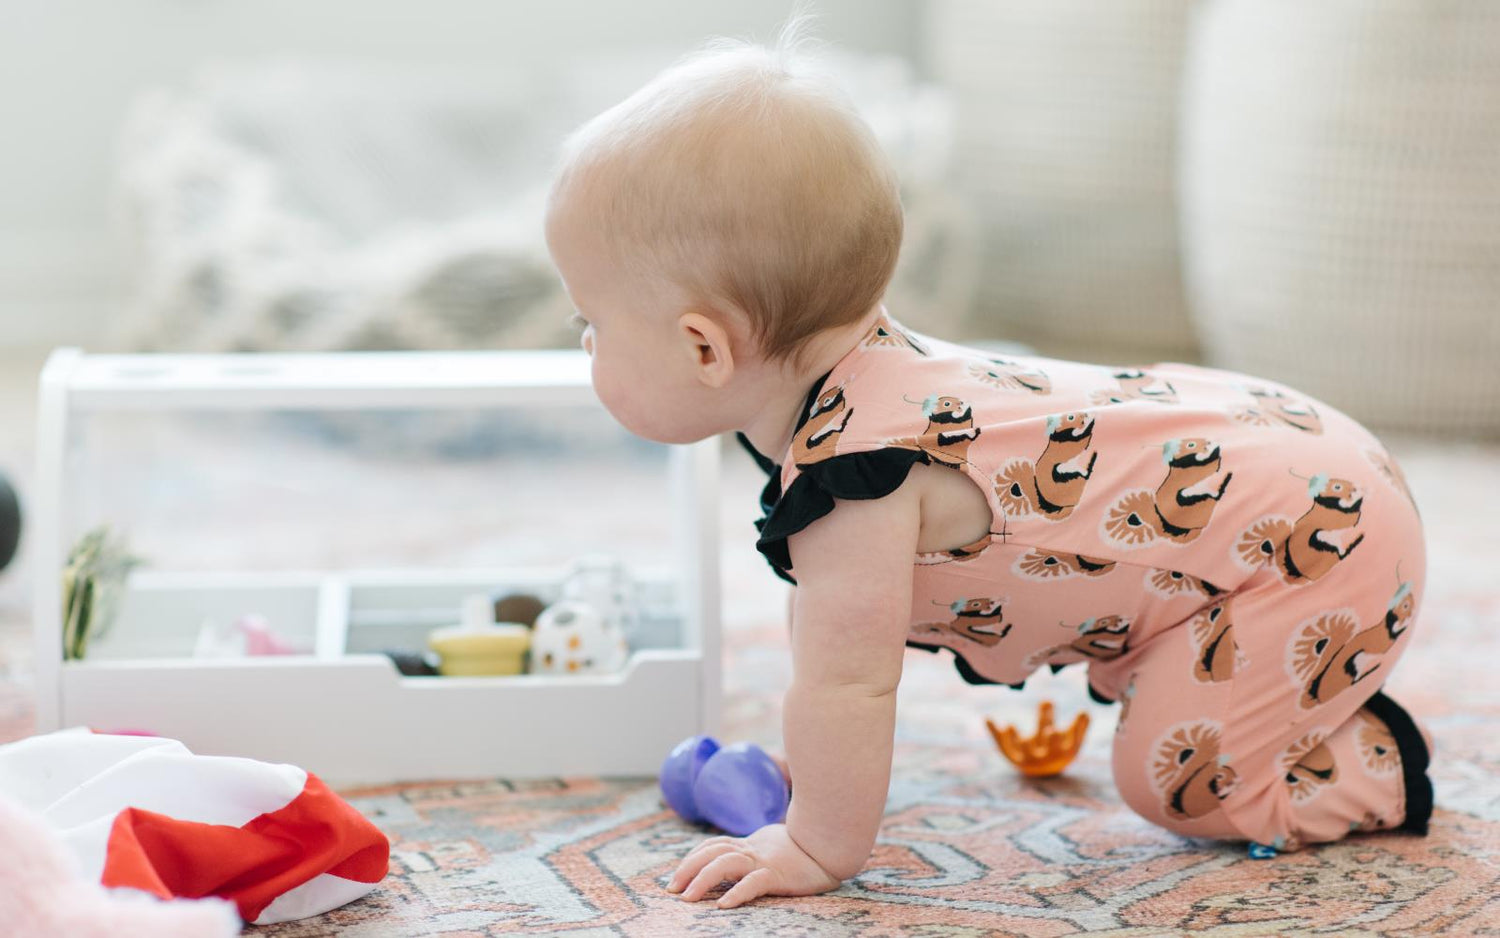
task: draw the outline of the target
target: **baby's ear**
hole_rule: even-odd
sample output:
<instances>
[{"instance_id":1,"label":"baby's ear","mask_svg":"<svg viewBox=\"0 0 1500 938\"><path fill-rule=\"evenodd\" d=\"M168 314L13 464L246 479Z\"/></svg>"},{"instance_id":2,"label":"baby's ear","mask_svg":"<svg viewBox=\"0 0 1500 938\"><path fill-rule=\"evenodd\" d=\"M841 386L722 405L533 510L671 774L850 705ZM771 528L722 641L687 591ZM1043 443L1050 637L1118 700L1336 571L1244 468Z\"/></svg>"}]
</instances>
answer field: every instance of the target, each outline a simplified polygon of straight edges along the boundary
<instances>
[{"instance_id":1,"label":"baby's ear","mask_svg":"<svg viewBox=\"0 0 1500 938\"><path fill-rule=\"evenodd\" d=\"M733 377L736 365L732 349L732 339L729 331L719 318L699 311L688 311L679 317L678 324L695 373L700 381L708 387L722 388L728 385Z\"/></svg>"}]
</instances>

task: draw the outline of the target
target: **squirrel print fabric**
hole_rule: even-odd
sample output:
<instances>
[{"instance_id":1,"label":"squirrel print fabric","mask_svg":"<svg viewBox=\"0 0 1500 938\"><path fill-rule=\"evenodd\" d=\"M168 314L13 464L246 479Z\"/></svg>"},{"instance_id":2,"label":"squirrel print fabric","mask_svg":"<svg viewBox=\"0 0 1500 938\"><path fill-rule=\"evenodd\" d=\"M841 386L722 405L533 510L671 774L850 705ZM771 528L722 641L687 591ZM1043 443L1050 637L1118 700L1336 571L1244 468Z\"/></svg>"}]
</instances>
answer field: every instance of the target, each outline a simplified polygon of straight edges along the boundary
<instances>
[{"instance_id":1,"label":"squirrel print fabric","mask_svg":"<svg viewBox=\"0 0 1500 938\"><path fill-rule=\"evenodd\" d=\"M1379 688L1412 636L1426 572L1421 522L1398 466L1371 433L1342 413L1276 383L1180 363L1121 369L1040 358L1000 357L919 335L885 315L812 391L790 448L779 460L755 454L768 473L758 545L779 575L796 576L786 539L835 508L835 498L877 498L896 490L916 462L963 472L985 495L991 511L990 533L974 543L914 556L910 646L951 654L961 676L972 682L1020 686L1036 668L1086 664L1091 694L1123 705L1114 743L1114 775L1123 799L1141 816L1184 835L1245 839L1286 849L1385 827L1424 832L1431 807L1428 735Z\"/></svg>"}]
</instances>

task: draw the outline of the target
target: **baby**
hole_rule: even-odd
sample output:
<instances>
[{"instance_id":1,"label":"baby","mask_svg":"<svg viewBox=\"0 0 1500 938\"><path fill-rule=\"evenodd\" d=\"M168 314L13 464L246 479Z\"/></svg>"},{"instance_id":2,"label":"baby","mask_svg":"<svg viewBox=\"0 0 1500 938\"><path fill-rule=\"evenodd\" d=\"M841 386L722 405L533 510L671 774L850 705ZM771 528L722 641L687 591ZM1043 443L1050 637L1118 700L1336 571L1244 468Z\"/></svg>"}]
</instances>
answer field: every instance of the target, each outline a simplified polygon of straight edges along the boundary
<instances>
[{"instance_id":1,"label":"baby","mask_svg":"<svg viewBox=\"0 0 1500 938\"><path fill-rule=\"evenodd\" d=\"M718 906L828 891L861 870L873 848L889 784L898 680L907 646L950 654L964 681L1020 686L1033 670L1085 662L1092 696L1121 704L1112 768L1122 799L1142 817L1182 835L1246 840L1283 850L1381 828L1424 832L1431 808L1428 734L1380 688L1409 641L1424 579L1423 530L1399 469L1372 434L1341 413L1270 381L1174 363L1127 370L1032 357L997 357L912 332L881 305L903 236L897 180L868 128L829 83L795 70L786 40L775 49L719 43L668 70L569 138L548 206L546 240L576 310L599 399L628 430L657 442L688 443L733 429L768 474L758 546L776 571L793 583L793 680L784 702L784 746L795 791L786 820L743 838L710 837L684 858L667 887L692 902L729 880Z\"/></svg>"}]
</instances>

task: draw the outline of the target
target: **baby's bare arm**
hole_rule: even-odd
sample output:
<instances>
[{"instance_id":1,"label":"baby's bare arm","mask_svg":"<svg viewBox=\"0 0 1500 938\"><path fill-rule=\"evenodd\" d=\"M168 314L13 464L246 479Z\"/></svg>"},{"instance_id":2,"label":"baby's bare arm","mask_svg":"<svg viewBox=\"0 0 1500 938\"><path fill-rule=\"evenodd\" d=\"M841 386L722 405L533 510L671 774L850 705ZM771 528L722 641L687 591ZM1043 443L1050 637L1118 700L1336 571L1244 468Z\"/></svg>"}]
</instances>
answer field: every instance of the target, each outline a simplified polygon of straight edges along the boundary
<instances>
[{"instance_id":1,"label":"baby's bare arm","mask_svg":"<svg viewBox=\"0 0 1500 938\"><path fill-rule=\"evenodd\" d=\"M912 568L920 522L917 488L909 484L883 499L839 502L835 510L791 539L790 548L799 585L794 594L793 683L784 701L784 740L794 788L786 825L791 839L833 876L844 880L862 869L873 846L886 799L891 766L896 697L911 609Z\"/></svg>"},{"instance_id":2,"label":"baby's bare arm","mask_svg":"<svg viewBox=\"0 0 1500 938\"><path fill-rule=\"evenodd\" d=\"M763 895L802 896L830 891L863 868L873 846L884 807L890 776L896 697L911 606L912 565L919 531L919 487L909 484L884 498L868 501L840 501L834 511L791 538L790 549L799 585L794 593L792 616L793 681L784 705L784 739L794 793L785 823L768 825L744 838L716 837L703 841L683 859L666 888L695 903L725 879L736 882L717 902L722 909L737 906Z\"/></svg>"}]
</instances>

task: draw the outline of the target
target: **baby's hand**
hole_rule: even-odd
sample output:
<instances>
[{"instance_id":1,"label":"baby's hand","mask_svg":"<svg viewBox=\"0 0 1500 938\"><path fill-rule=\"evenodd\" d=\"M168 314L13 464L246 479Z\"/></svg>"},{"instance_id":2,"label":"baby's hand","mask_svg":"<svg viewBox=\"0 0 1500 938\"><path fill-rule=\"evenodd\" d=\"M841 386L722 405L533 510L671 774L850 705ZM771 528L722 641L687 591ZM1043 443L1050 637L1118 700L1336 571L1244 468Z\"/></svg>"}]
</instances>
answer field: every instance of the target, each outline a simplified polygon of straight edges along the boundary
<instances>
[{"instance_id":1,"label":"baby's hand","mask_svg":"<svg viewBox=\"0 0 1500 938\"><path fill-rule=\"evenodd\" d=\"M716 902L719 908L733 908L763 895L792 896L816 895L837 888L842 881L829 874L791 839L784 824L771 824L744 838L721 836L708 839L698 845L683 859L667 886L668 892L681 892L683 900L697 901L724 880L738 881Z\"/></svg>"}]
</instances>

